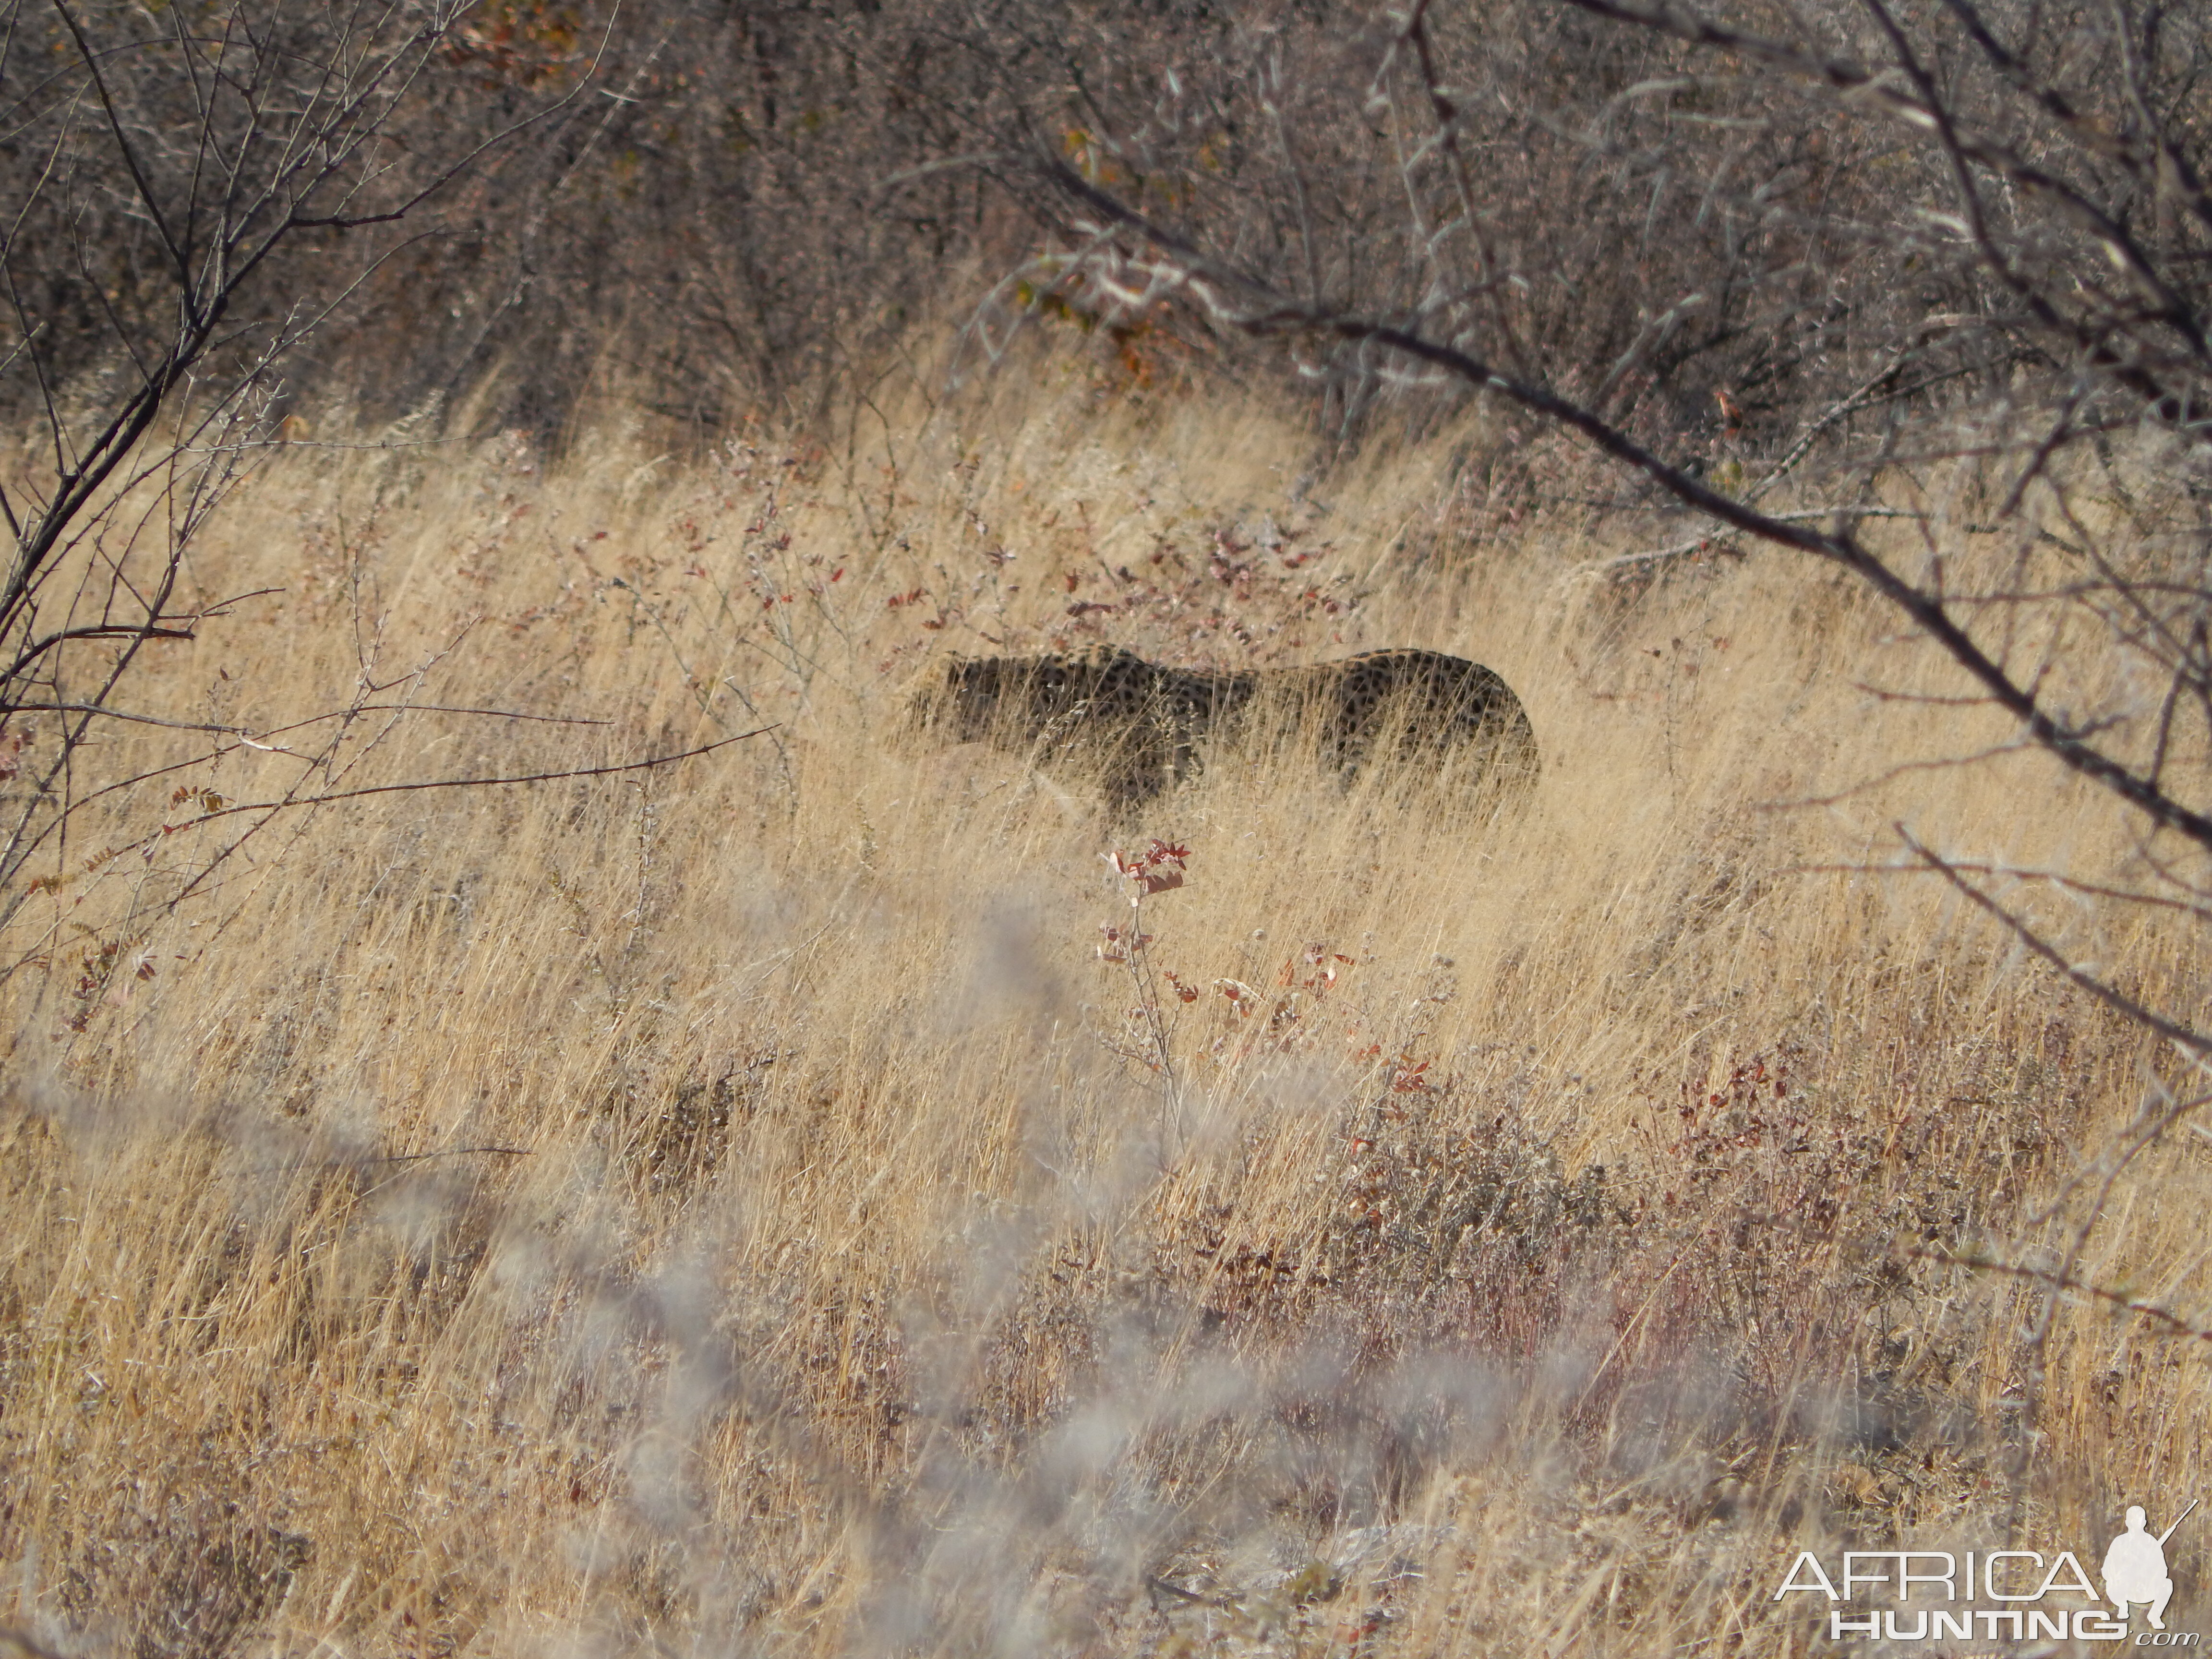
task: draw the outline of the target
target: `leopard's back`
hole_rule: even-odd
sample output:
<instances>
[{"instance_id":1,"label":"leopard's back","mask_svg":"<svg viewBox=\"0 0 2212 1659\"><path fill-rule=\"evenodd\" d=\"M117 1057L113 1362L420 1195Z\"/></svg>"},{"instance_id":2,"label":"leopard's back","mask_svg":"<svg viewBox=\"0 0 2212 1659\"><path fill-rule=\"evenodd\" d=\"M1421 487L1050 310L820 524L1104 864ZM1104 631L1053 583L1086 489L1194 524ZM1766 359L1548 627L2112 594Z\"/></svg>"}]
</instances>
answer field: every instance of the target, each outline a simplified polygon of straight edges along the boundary
<instances>
[{"instance_id":1,"label":"leopard's back","mask_svg":"<svg viewBox=\"0 0 2212 1659\"><path fill-rule=\"evenodd\" d=\"M1540 768L1534 730L1521 701L1500 675L1481 663L1428 650L1401 648L1378 651L1283 672L1310 710L1325 752L1340 766L1355 768L1374 755L1377 744L1394 738L1399 757L1407 761L1470 747L1479 751L1483 770L1532 781Z\"/></svg>"}]
</instances>

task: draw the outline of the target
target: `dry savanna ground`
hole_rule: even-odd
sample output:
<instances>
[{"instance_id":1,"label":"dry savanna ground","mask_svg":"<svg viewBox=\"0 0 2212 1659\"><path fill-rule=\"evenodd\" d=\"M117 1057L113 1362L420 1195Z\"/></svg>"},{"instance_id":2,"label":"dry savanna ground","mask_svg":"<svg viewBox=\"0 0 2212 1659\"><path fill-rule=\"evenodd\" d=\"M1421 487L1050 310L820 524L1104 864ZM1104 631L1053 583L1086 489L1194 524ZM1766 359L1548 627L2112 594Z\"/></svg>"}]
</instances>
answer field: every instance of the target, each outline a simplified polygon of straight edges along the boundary
<instances>
[{"instance_id":1,"label":"dry savanna ground","mask_svg":"<svg viewBox=\"0 0 2212 1659\"><path fill-rule=\"evenodd\" d=\"M2045 1262L2088 1211L2100 1157L2179 1067L1929 874L1892 873L1894 823L1955 854L2109 876L2130 856L2103 804L2031 757L1980 754L2008 740L1942 665L1840 578L1776 555L1595 568L1680 526L1594 527L1566 507L1498 540L1455 532L1447 441L1316 469L1295 427L1215 402L1100 408L1075 381L902 424L895 449L738 446L688 462L611 431L550 467L520 444L288 449L252 478L191 558L202 595L273 588L155 658L127 706L168 720L251 728L267 747L150 725L111 727L89 785L168 769L88 806L4 934L7 1074L0 1152L0 1622L55 1654L1791 1654L1827 1650L1823 1607L1771 1593L1799 1549L2100 1546L2119 1504L2204 1480L2206 1345L2094 1297L2063 1298L2043 1340L2044 1282L1960 1261ZM1372 771L1346 785L1288 744L1218 751L1200 779L1117 818L1081 777L992 747L933 747L903 712L943 656L1107 640L1182 665L1294 662L1408 644L1486 660L1524 696L1546 770L1522 803ZM2145 1151L2111 1188L2081 1274L2203 1325L2207 1148L2184 1134ZM2142 995L2193 1010L2204 966L2183 928L2027 885L2012 896L2058 940ZM611 767L754 733L659 769L237 811L390 784ZM1103 855L1184 848L1187 879L1133 903ZM2186 1629L2207 1556L2185 1529L2172 1544Z\"/></svg>"}]
</instances>

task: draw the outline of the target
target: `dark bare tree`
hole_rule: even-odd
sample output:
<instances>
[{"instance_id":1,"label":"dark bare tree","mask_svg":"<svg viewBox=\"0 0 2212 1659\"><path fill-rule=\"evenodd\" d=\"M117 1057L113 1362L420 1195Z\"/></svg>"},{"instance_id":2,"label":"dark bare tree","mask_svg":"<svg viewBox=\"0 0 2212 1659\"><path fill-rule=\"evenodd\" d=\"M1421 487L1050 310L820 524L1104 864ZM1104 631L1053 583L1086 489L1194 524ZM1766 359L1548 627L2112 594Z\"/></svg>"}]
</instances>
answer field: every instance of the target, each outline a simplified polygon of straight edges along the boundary
<instances>
[{"instance_id":1,"label":"dark bare tree","mask_svg":"<svg viewBox=\"0 0 2212 1659\"><path fill-rule=\"evenodd\" d=\"M307 9L243 1L198 12L58 0L0 9L0 409L39 434L0 474L0 511L13 544L0 593L0 763L8 809L0 828L0 910L20 904L32 860L58 857L83 786L81 750L105 722L149 720L128 707L130 676L145 652L186 638L240 599L186 601L179 586L193 538L243 476L301 426L285 409L285 364L422 228L424 214L519 122L449 123L441 145L437 109L466 60L463 3L434 0Z\"/></svg>"}]
</instances>

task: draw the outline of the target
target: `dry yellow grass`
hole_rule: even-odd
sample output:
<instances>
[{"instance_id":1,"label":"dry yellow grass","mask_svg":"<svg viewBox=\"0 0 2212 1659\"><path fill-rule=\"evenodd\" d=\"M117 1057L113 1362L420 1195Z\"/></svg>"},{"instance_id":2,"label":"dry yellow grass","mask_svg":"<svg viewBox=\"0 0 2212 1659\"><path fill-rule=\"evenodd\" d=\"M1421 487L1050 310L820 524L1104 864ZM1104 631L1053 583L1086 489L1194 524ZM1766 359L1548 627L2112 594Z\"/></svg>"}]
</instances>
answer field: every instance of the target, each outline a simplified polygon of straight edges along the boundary
<instances>
[{"instance_id":1,"label":"dry yellow grass","mask_svg":"<svg viewBox=\"0 0 2212 1659\"><path fill-rule=\"evenodd\" d=\"M282 587L158 659L132 708L264 731L349 702L512 710L605 726L376 711L287 735L295 756L129 726L94 754L103 778L190 762L91 808L6 937L9 1081L0 1147L0 1620L59 1652L1643 1654L1824 1650L1814 1615L1770 1594L1795 1552L1853 1536L1984 1549L2002 1541L2039 1288L1928 1259L1978 1249L2029 1261L2083 1212L2066 1187L2172 1066L1927 877L1875 875L1897 817L1939 846L2096 874L2125 857L2101 803L2030 757L1898 770L2004 738L1978 714L1869 693L1960 687L1838 578L1774 556L1685 568L1640 592L1580 568L1607 552L1564 520L1480 549L1431 536L1441 462L1397 454L1304 480L1291 428L1202 403L1098 410L1079 383L915 425L890 458L759 449L686 465L611 435L550 471L514 444L369 453L291 449L236 500L192 563L205 593ZM939 654L1102 637L1180 663L1300 660L1411 644L1490 662L1528 704L1547 771L1525 809L1323 774L1293 754L1221 753L1202 779L1117 823L1082 782L983 748L934 752L904 727L904 698ZM2045 1352L2023 1536L2085 1549L2128 1498L2194 1490L2207 1430L2203 1346L2102 1306L2067 1306ZM2144 1155L2114 1189L2084 1272L2203 1323L2203 1156L2185 1136ZM2052 934L2147 995L2188 1006L2205 968L2185 933L2022 891ZM766 733L668 769L508 787L374 795L257 820L206 807L404 781L546 772L675 751L766 725ZM1102 854L1187 845L1188 884L1145 901L1137 963L1097 948L1133 915ZM2181 1534L2182 1625L2206 1558Z\"/></svg>"}]
</instances>

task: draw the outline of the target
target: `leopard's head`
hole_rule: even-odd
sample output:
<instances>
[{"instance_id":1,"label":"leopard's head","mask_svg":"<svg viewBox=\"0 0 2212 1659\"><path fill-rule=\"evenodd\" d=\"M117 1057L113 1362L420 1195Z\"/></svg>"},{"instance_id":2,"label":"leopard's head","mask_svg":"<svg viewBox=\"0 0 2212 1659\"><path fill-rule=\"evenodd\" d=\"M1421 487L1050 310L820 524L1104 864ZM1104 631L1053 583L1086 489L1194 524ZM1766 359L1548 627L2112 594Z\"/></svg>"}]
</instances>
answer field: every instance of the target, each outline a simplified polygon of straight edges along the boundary
<instances>
[{"instance_id":1,"label":"leopard's head","mask_svg":"<svg viewBox=\"0 0 2212 1659\"><path fill-rule=\"evenodd\" d=\"M1146 669L1141 659L1123 650L1105 649L1079 656L952 658L945 662L939 678L915 698L910 713L916 723L951 742L1034 738L1065 717L1135 681Z\"/></svg>"}]
</instances>

